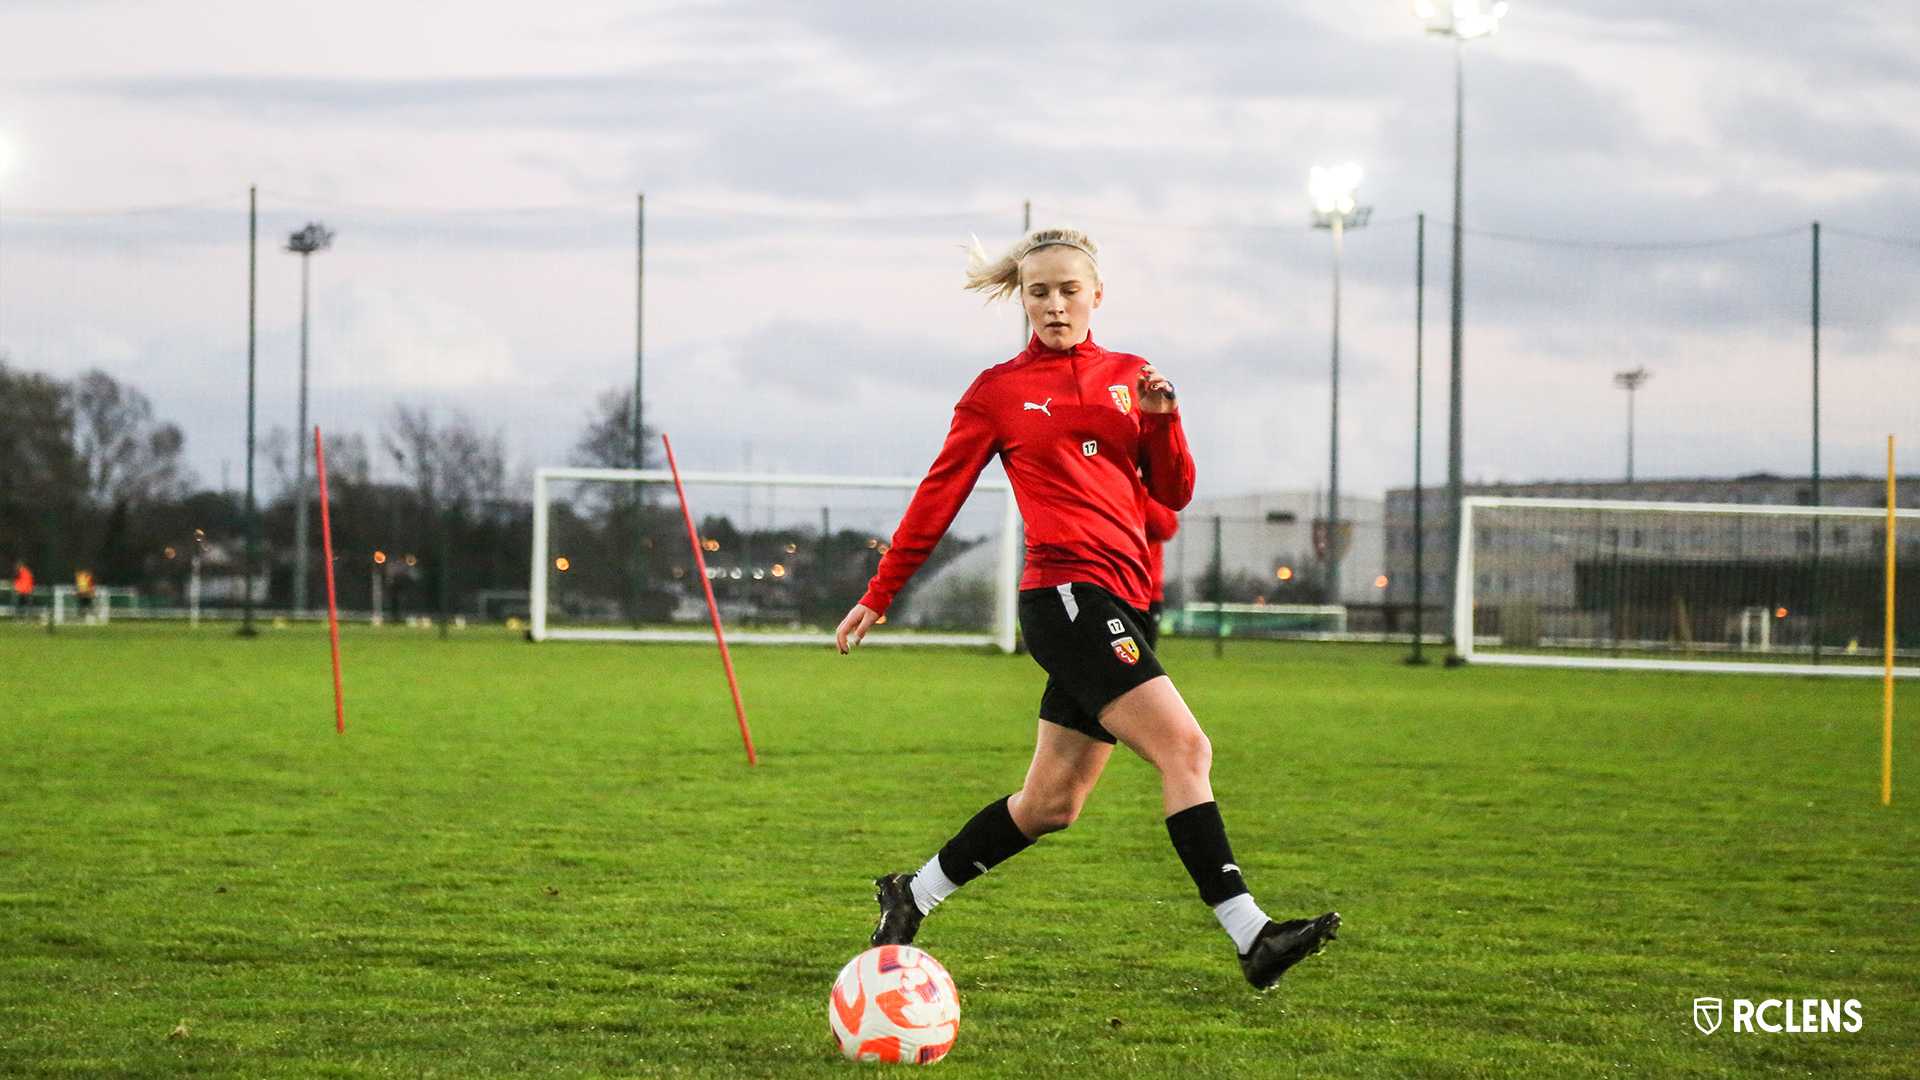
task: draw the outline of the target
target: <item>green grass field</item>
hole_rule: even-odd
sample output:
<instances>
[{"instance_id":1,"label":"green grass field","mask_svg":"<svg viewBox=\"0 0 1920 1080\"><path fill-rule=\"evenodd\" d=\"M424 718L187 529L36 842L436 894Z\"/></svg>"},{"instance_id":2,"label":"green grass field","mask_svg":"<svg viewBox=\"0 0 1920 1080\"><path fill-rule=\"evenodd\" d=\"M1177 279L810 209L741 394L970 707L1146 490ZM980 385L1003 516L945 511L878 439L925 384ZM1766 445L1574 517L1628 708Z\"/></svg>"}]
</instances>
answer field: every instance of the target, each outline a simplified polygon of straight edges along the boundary
<instances>
[{"instance_id":1,"label":"green grass field","mask_svg":"<svg viewBox=\"0 0 1920 1080\"><path fill-rule=\"evenodd\" d=\"M1031 660L954 652L743 650L737 658L763 764L745 768L717 659L709 648L522 644L504 632L348 631L349 732L333 733L324 632L308 626L237 642L225 629L130 626L45 633L0 627L0 1075L40 1077L848 1076L824 1020L829 982L871 930L871 876L917 866L977 807L1017 786L1031 749L1040 676ZM927 922L919 942L950 966L965 999L960 1041L939 1069L954 1076L1913 1077L1920 1054L1920 748L1906 721L1897 752L1913 781L1879 805L1879 686L1865 681L1403 667L1398 649L1235 642L1221 661L1199 644L1172 642L1166 662L1215 739L1217 789L1249 883L1271 912L1343 911L1342 939L1264 996L1251 991L1167 843L1151 771L1120 754L1081 821L966 889ZM1859 998L1866 1023L1860 1033L1736 1034L1729 1017L1735 998ZM1729 1020L1711 1037L1692 1024L1694 997L1724 997Z\"/></svg>"}]
</instances>

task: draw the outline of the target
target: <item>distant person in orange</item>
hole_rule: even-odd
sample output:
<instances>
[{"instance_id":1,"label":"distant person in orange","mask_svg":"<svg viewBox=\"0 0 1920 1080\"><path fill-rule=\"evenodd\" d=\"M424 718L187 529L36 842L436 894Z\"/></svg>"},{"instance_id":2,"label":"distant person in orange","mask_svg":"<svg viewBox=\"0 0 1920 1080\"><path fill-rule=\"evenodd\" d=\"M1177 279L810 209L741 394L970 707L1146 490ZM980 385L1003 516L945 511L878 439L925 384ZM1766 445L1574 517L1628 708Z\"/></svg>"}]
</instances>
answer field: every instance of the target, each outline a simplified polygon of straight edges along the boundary
<instances>
[{"instance_id":1,"label":"distant person in orange","mask_svg":"<svg viewBox=\"0 0 1920 1080\"><path fill-rule=\"evenodd\" d=\"M82 569L75 573L75 590L79 614L83 621L91 619L95 596L94 578L90 570Z\"/></svg>"},{"instance_id":2,"label":"distant person in orange","mask_svg":"<svg viewBox=\"0 0 1920 1080\"><path fill-rule=\"evenodd\" d=\"M27 609L30 605L34 588L34 580L31 570L24 562L16 562L16 574L13 582L15 613L16 618L24 617Z\"/></svg>"},{"instance_id":3,"label":"distant person in orange","mask_svg":"<svg viewBox=\"0 0 1920 1080\"><path fill-rule=\"evenodd\" d=\"M1176 512L1149 498L1144 501L1144 530L1148 543L1152 588L1151 601L1147 609L1149 620L1143 628L1152 646L1157 648L1157 638L1163 615L1165 598L1164 571L1164 544L1175 536L1179 527L1179 518Z\"/></svg>"}]
</instances>

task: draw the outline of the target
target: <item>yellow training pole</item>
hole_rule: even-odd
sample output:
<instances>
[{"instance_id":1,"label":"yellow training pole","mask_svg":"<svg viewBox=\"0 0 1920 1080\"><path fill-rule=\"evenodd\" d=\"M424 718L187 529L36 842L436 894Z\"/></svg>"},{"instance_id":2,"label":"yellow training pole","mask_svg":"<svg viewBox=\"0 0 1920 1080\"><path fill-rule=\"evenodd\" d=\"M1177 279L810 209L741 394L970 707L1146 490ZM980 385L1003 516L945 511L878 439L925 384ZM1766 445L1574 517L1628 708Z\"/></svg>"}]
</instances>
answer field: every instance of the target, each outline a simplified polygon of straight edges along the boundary
<instances>
[{"instance_id":1,"label":"yellow training pole","mask_svg":"<svg viewBox=\"0 0 1920 1080\"><path fill-rule=\"evenodd\" d=\"M1894 454L1894 438L1891 434L1888 439L1887 508L1885 591L1885 636L1884 659L1882 805L1890 805L1892 781L1892 754L1894 687L1896 537L1895 529L1896 481Z\"/></svg>"}]
</instances>

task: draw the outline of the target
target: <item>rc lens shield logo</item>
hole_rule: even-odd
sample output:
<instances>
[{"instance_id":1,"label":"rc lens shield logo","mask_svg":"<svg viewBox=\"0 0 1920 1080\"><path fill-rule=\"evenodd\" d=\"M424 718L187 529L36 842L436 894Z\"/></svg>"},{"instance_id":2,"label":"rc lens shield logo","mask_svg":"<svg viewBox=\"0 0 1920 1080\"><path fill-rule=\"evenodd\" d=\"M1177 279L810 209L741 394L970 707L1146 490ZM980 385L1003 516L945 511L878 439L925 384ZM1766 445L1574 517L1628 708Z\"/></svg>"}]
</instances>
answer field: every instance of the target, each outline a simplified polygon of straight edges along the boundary
<instances>
[{"instance_id":1,"label":"rc lens shield logo","mask_svg":"<svg viewBox=\"0 0 1920 1080\"><path fill-rule=\"evenodd\" d=\"M1859 1032L1864 1026L1862 1003L1857 999L1765 999L1757 1002L1747 999L1735 999L1730 1007L1733 1033L1782 1033ZM1696 1028L1704 1034L1712 1035L1722 1026L1723 1004L1720 998L1703 997L1694 999L1693 1017Z\"/></svg>"}]
</instances>

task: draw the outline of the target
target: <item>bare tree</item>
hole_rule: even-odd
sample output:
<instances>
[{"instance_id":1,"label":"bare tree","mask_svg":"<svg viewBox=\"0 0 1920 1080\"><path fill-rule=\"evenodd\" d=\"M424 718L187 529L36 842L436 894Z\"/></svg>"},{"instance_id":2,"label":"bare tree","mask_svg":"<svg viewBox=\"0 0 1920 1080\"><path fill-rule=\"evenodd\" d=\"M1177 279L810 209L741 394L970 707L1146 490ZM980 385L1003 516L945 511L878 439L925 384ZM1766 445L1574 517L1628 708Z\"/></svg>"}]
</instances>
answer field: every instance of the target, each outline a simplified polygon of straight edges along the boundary
<instances>
[{"instance_id":1,"label":"bare tree","mask_svg":"<svg viewBox=\"0 0 1920 1080\"><path fill-rule=\"evenodd\" d=\"M633 429L634 395L632 388L614 387L600 394L571 455L571 464L586 467L617 468L644 467L636 464L643 457L635 453ZM644 452L654 434L650 427L645 433L641 448Z\"/></svg>"},{"instance_id":2,"label":"bare tree","mask_svg":"<svg viewBox=\"0 0 1920 1080\"><path fill-rule=\"evenodd\" d=\"M340 435L330 435L326 437L326 450L330 482L336 485L365 485L371 481L371 464L365 436L357 432Z\"/></svg>"},{"instance_id":3,"label":"bare tree","mask_svg":"<svg viewBox=\"0 0 1920 1080\"><path fill-rule=\"evenodd\" d=\"M184 497L193 480L181 459L185 439L178 425L155 421L150 400L136 388L121 384L103 371L92 370L79 377L72 386L75 448L86 472L88 498L100 506L131 505Z\"/></svg>"},{"instance_id":4,"label":"bare tree","mask_svg":"<svg viewBox=\"0 0 1920 1080\"><path fill-rule=\"evenodd\" d=\"M649 584L649 575L660 569L649 530L663 524L659 508L651 504L644 484L579 484L574 491L573 513L593 523L608 556L603 564L620 578L623 611L636 627L647 621L666 621L674 605L674 595ZM637 447L633 427L636 397L631 387L614 387L600 394L574 447L570 462L576 466L620 469L644 467L652 430L648 428ZM676 518L665 518L668 535Z\"/></svg>"},{"instance_id":5,"label":"bare tree","mask_svg":"<svg viewBox=\"0 0 1920 1080\"><path fill-rule=\"evenodd\" d=\"M430 410L397 404L382 435L383 447L401 473L429 505L458 510L473 510L501 500L507 492L504 438L498 433L482 433L466 415L456 412L444 426L436 425Z\"/></svg>"},{"instance_id":6,"label":"bare tree","mask_svg":"<svg viewBox=\"0 0 1920 1080\"><path fill-rule=\"evenodd\" d=\"M259 451L271 471L275 485L274 490L280 492L291 492L294 484L294 443L290 428L277 424L271 427L260 440Z\"/></svg>"},{"instance_id":7,"label":"bare tree","mask_svg":"<svg viewBox=\"0 0 1920 1080\"><path fill-rule=\"evenodd\" d=\"M87 475L73 452L71 396L67 385L46 375L16 370L0 357L0 571L11 573L16 559L32 561L41 572L59 545L59 523L68 520L81 504Z\"/></svg>"},{"instance_id":8,"label":"bare tree","mask_svg":"<svg viewBox=\"0 0 1920 1080\"><path fill-rule=\"evenodd\" d=\"M616 387L600 393L570 456L570 463L577 466L600 468L633 468L641 457L636 455L632 428L634 404L633 389ZM638 485L616 485L585 485L575 493L583 512L591 516L602 517L607 514L628 512L647 495ZM649 428L642 447L655 433Z\"/></svg>"}]
</instances>

